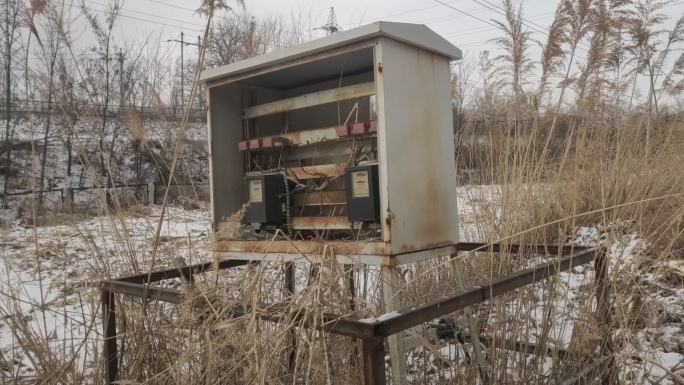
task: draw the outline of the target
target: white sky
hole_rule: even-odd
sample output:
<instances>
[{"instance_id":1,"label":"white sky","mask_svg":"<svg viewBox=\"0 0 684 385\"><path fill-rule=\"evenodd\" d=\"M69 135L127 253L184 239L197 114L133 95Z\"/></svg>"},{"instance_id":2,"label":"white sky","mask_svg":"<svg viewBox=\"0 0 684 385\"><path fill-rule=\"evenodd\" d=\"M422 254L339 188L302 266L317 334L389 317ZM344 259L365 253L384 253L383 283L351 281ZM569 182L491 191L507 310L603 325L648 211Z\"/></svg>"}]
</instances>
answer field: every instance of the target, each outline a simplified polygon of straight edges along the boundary
<instances>
[{"instance_id":1,"label":"white sky","mask_svg":"<svg viewBox=\"0 0 684 385\"><path fill-rule=\"evenodd\" d=\"M282 16L287 18L294 13L311 17L313 26L324 25L327 19L329 7L334 6L339 24L345 29L379 20L395 21L424 24L451 41L465 52L478 52L488 48L488 40L498 35L497 30L486 22L491 23L492 18L501 18L500 14L479 4L472 0L444 0L442 1L485 21L478 20L431 0L412 1L408 0L346 0L342 1L322 0L296 0L292 1L274 0L245 0L246 11L257 16ZM119 21L122 30L127 36L147 34L153 31L161 31L169 38L177 37L182 29L190 39L195 40L199 30L203 30L203 20L191 10L198 7L198 1L167 0L127 0L124 5L123 17ZM529 21L545 27L552 19L557 2L546 0L526 0L524 6L526 10L525 16ZM85 0L94 9L102 10L106 0ZM545 35L535 32L533 37L544 40ZM684 12L684 2L681 3L679 13ZM538 26L532 24L533 28L542 29ZM133 18L145 19L148 21L138 20ZM152 22L162 23L167 25L156 24Z\"/></svg>"},{"instance_id":2,"label":"white sky","mask_svg":"<svg viewBox=\"0 0 684 385\"><path fill-rule=\"evenodd\" d=\"M372 0L245 0L246 11L256 16L280 16L288 18L293 14L301 14L306 19L312 19L311 26L320 26L326 23L329 7L335 7L338 23L345 29L379 20L425 24L460 48L467 59L475 60L483 49L492 51L492 56L496 55L496 44L490 40L501 35L500 31L493 27L491 19L503 20L503 16L482 0ZM194 42L204 29L205 20L193 11L200 5L200 0L125 0L115 33L115 40L142 41L152 35L161 35L162 44L168 45L171 53L177 55L179 50L177 44L164 43L168 39L177 39L183 30L186 40ZM546 41L544 32L552 20L558 0L525 0L523 4L525 20L534 40ZM671 18L663 25L667 29L671 29L677 18L684 14L684 0L675 0L663 10ZM81 16L72 31L77 46L84 46L91 41L90 32L86 30ZM88 7L102 18L107 0L85 0ZM196 47L186 46L186 57L196 56ZM78 14L80 0L73 0L72 14ZM539 60L539 49L535 47L531 51L533 59ZM580 58L586 55L587 43L577 53ZM499 6L501 0L488 0ZM324 35L324 31L315 31L316 34Z\"/></svg>"},{"instance_id":3,"label":"white sky","mask_svg":"<svg viewBox=\"0 0 684 385\"><path fill-rule=\"evenodd\" d=\"M248 12L257 16L265 16L278 15L286 17L293 13L300 13L311 16L313 26L323 25L327 20L329 7L334 6L337 14L338 23L345 29L379 20L395 21L424 24L451 41L465 52L476 54L485 49L493 50L494 44L487 41L499 35L498 30L484 22L491 23L491 19L502 19L501 15L493 10L482 6L489 5L481 0L441 0L441 1L483 20L478 20L432 0L295 0L291 1L279 0L245 0L245 7ZM196 0L126 0L124 6L123 17L119 21L121 29L127 35L139 35L161 30L168 38L177 37L182 28L191 39L196 39L199 30L203 30L204 20L194 13L200 2ZM532 28L540 30L548 27L558 2L553 0L525 0L524 5L524 16ZM684 13L684 1L675 1L664 10L671 17L666 26L671 27L679 16ZM85 0L94 9L102 9L107 0ZM534 39L545 40L546 35L531 29ZM489 0L499 6L500 0ZM145 19L148 21L138 20L133 18Z\"/></svg>"}]
</instances>

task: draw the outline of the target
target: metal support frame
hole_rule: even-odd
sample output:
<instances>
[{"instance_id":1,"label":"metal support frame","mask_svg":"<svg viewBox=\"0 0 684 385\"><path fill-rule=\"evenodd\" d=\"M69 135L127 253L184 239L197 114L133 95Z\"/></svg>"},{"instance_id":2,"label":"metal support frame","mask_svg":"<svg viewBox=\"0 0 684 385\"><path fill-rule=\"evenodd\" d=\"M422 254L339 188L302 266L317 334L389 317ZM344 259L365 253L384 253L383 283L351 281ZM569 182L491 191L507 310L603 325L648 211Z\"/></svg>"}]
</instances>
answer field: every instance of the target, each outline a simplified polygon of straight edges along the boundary
<instances>
[{"instance_id":1,"label":"metal support frame","mask_svg":"<svg viewBox=\"0 0 684 385\"><path fill-rule=\"evenodd\" d=\"M605 258L602 251L593 248L577 247L548 247L468 243L454 245L458 251L506 252L515 253L527 251L552 254L563 253L558 259L531 267L494 280L480 286L474 286L430 303L385 314L372 321L324 313L324 322L315 327L327 332L362 340L362 349L364 384L369 385L386 385L384 340L389 337L423 323L485 301L533 283L542 281L553 275L595 260L598 300L598 313L609 335L610 308ZM145 273L101 282L101 295L103 320L105 373L107 385L118 380L119 359L117 349L115 294L181 304L184 296L183 291L149 285L158 281L240 266L254 262L233 260L206 263ZM545 347L530 348L526 343L512 342L503 344L504 348L525 352L541 352ZM608 341L603 345L600 357L602 368L612 361L612 343ZM269 322L280 322L282 317L259 312L258 317ZM277 309L287 306L285 302L277 304L263 304L264 308ZM312 327L304 318L295 318L295 322L302 327ZM610 384L610 377L606 377L605 371L596 371L596 376L603 375L604 384ZM240 307L234 314L243 314L244 310ZM587 374L583 374L581 378L587 378Z\"/></svg>"},{"instance_id":2,"label":"metal support frame","mask_svg":"<svg viewBox=\"0 0 684 385\"><path fill-rule=\"evenodd\" d=\"M387 336L390 356L392 384L397 385L406 385L407 372L406 351L404 345L404 340L406 333L401 331L395 334ZM384 305L387 313L401 310L401 295L400 284L401 286L400 272L397 267L387 266L382 266L382 284Z\"/></svg>"}]
</instances>

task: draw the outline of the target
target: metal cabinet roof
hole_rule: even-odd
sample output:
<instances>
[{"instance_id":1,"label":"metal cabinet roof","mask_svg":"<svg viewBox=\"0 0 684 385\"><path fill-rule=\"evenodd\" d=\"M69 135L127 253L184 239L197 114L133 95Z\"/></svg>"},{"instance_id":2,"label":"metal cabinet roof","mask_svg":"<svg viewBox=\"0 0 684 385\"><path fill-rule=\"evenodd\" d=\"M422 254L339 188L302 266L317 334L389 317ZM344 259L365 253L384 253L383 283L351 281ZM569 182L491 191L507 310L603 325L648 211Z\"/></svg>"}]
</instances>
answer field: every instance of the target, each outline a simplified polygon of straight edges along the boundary
<instances>
[{"instance_id":1,"label":"metal cabinet roof","mask_svg":"<svg viewBox=\"0 0 684 385\"><path fill-rule=\"evenodd\" d=\"M339 32L333 35L311 41L275 52L250 58L245 60L205 70L201 73L200 80L204 82L245 73L298 59L307 56L377 37L385 37L424 49L444 56L453 60L461 59L461 50L423 24L400 23L379 21L353 29Z\"/></svg>"}]
</instances>

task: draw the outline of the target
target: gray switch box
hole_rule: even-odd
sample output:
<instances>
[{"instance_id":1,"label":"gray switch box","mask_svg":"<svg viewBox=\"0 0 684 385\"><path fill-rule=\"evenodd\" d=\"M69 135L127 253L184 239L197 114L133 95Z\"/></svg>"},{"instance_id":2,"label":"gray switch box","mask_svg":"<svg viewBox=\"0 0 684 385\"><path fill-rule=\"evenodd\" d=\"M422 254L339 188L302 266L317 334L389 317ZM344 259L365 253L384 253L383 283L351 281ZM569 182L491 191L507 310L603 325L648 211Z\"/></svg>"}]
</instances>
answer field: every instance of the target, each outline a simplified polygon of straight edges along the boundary
<instances>
[{"instance_id":1,"label":"gray switch box","mask_svg":"<svg viewBox=\"0 0 684 385\"><path fill-rule=\"evenodd\" d=\"M347 211L349 221L376 222L380 221L380 201L378 187L378 166L376 164L351 167L346 169Z\"/></svg>"},{"instance_id":2,"label":"gray switch box","mask_svg":"<svg viewBox=\"0 0 684 385\"><path fill-rule=\"evenodd\" d=\"M284 198L285 191L285 187L283 175L279 174L265 174L261 175L253 175L245 177L245 202L249 203L243 221L245 223L278 224L282 224L284 220L282 203Z\"/></svg>"}]
</instances>

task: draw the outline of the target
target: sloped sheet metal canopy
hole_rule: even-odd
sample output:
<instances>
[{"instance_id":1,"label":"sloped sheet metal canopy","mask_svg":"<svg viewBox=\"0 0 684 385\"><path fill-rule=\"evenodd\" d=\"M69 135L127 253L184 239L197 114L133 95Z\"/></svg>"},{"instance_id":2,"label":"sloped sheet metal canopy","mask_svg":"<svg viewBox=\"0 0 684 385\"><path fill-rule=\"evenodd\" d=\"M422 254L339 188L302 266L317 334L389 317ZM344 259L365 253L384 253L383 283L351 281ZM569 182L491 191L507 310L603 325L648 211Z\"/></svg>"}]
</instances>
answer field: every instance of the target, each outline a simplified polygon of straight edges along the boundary
<instances>
[{"instance_id":1,"label":"sloped sheet metal canopy","mask_svg":"<svg viewBox=\"0 0 684 385\"><path fill-rule=\"evenodd\" d=\"M284 63L321 52L377 37L385 37L424 49L441 55L453 60L460 59L462 54L458 48L423 24L400 23L380 21L353 29L336 33L336 34L301 44L279 51L251 58L219 67L204 70L200 77L200 81L207 82L222 78L233 76L279 64Z\"/></svg>"}]
</instances>

